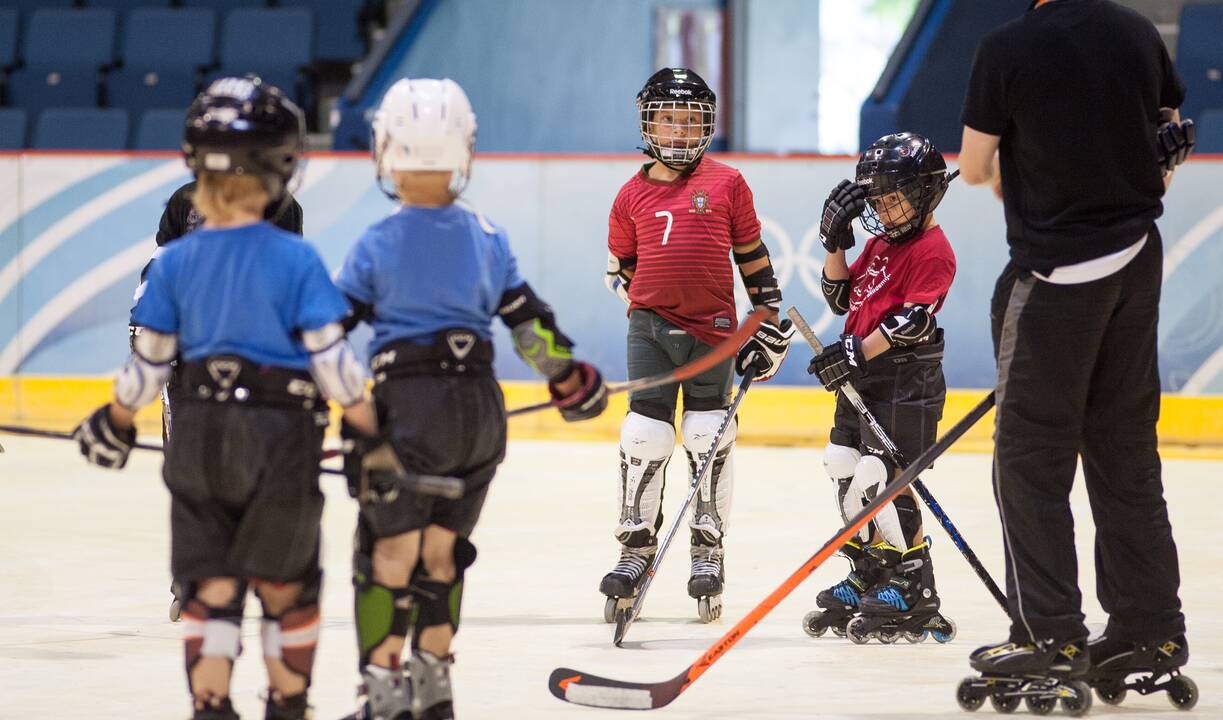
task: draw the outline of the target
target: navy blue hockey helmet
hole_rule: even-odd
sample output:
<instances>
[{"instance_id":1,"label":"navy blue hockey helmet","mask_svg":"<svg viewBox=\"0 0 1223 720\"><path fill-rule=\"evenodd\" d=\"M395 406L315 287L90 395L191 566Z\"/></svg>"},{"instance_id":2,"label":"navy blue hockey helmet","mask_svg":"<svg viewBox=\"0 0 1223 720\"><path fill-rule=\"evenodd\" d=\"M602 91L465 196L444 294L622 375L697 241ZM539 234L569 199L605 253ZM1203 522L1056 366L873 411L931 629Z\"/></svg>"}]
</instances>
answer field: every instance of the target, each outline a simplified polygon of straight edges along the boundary
<instances>
[{"instance_id":1,"label":"navy blue hockey helmet","mask_svg":"<svg viewBox=\"0 0 1223 720\"><path fill-rule=\"evenodd\" d=\"M867 194L867 208L861 219L864 229L896 245L906 242L920 233L930 215L941 202L949 182L945 160L929 139L915 133L904 132L883 136L862 153L856 166L856 183L864 188Z\"/></svg>"}]
</instances>

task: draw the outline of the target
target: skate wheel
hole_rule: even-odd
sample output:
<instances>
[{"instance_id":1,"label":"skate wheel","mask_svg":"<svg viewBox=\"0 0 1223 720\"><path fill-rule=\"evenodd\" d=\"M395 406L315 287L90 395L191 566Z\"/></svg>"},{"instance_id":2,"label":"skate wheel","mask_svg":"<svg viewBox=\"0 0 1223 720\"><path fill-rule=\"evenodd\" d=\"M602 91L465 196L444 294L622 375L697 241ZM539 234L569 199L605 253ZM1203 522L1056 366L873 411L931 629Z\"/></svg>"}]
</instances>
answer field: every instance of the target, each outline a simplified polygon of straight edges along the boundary
<instances>
[{"instance_id":1,"label":"skate wheel","mask_svg":"<svg viewBox=\"0 0 1223 720\"><path fill-rule=\"evenodd\" d=\"M1021 701L1019 695L1010 695L999 693L990 696L991 705L996 712L1004 714L1009 714L1014 712L1018 707Z\"/></svg>"},{"instance_id":2,"label":"skate wheel","mask_svg":"<svg viewBox=\"0 0 1223 720\"><path fill-rule=\"evenodd\" d=\"M823 615L823 611L813 611L806 614L803 619L803 628L806 634L811 637L820 637L824 635L828 628L819 624L819 622Z\"/></svg>"},{"instance_id":3,"label":"skate wheel","mask_svg":"<svg viewBox=\"0 0 1223 720\"><path fill-rule=\"evenodd\" d=\"M981 707L984 701L984 697L975 692L975 678L964 678L957 687L956 698L957 702L962 709L970 712L975 711Z\"/></svg>"},{"instance_id":4,"label":"skate wheel","mask_svg":"<svg viewBox=\"0 0 1223 720\"><path fill-rule=\"evenodd\" d=\"M954 621L949 618L941 616L947 626L947 630L932 630L931 632L935 640L939 643L946 643L950 642L956 637L957 631L957 627Z\"/></svg>"},{"instance_id":5,"label":"skate wheel","mask_svg":"<svg viewBox=\"0 0 1223 720\"><path fill-rule=\"evenodd\" d=\"M1029 695L1024 697L1024 701L1030 713L1041 716L1050 714L1056 706L1057 702L1056 697Z\"/></svg>"},{"instance_id":6,"label":"skate wheel","mask_svg":"<svg viewBox=\"0 0 1223 720\"><path fill-rule=\"evenodd\" d=\"M862 616L858 616L849 621L846 627L846 635L854 644L866 644L869 640L869 635L865 630L866 620Z\"/></svg>"},{"instance_id":7,"label":"skate wheel","mask_svg":"<svg viewBox=\"0 0 1223 720\"><path fill-rule=\"evenodd\" d=\"M926 632L917 632L905 631L902 635L906 641L912 644L917 644L925 641L927 634Z\"/></svg>"},{"instance_id":8,"label":"skate wheel","mask_svg":"<svg viewBox=\"0 0 1223 720\"><path fill-rule=\"evenodd\" d=\"M720 619L722 607L720 596L707 597L698 598L698 614L702 622L709 623Z\"/></svg>"},{"instance_id":9,"label":"skate wheel","mask_svg":"<svg viewBox=\"0 0 1223 720\"><path fill-rule=\"evenodd\" d=\"M892 631L888 631L880 630L877 634L877 638L881 644L893 644L899 639L900 633Z\"/></svg>"},{"instance_id":10,"label":"skate wheel","mask_svg":"<svg viewBox=\"0 0 1223 720\"><path fill-rule=\"evenodd\" d=\"M1072 691L1062 696L1061 700L1062 708L1070 717L1078 717L1084 715L1090 710L1092 703L1092 695L1090 687L1084 681L1070 681L1064 686Z\"/></svg>"},{"instance_id":11,"label":"skate wheel","mask_svg":"<svg viewBox=\"0 0 1223 720\"><path fill-rule=\"evenodd\" d=\"M1191 710L1196 704L1199 697L1198 689L1194 680L1182 675L1176 675L1169 680L1167 688L1168 700L1179 710Z\"/></svg>"},{"instance_id":12,"label":"skate wheel","mask_svg":"<svg viewBox=\"0 0 1223 720\"><path fill-rule=\"evenodd\" d=\"M1095 693L1099 700L1107 705L1116 706L1121 704L1128 694L1128 690L1122 685L1120 681L1112 680L1114 681L1101 681L1095 688Z\"/></svg>"},{"instance_id":13,"label":"skate wheel","mask_svg":"<svg viewBox=\"0 0 1223 720\"><path fill-rule=\"evenodd\" d=\"M179 622L181 618L182 607L182 603L179 599L175 598L172 602L169 608L168 614L171 622Z\"/></svg>"},{"instance_id":14,"label":"skate wheel","mask_svg":"<svg viewBox=\"0 0 1223 720\"><path fill-rule=\"evenodd\" d=\"M836 637L840 638L844 638L848 635L845 627L841 626L832 626L831 630Z\"/></svg>"},{"instance_id":15,"label":"skate wheel","mask_svg":"<svg viewBox=\"0 0 1223 720\"><path fill-rule=\"evenodd\" d=\"M603 611L603 618L605 623L611 624L615 622L617 607L617 598L611 597L606 597L605 604Z\"/></svg>"}]
</instances>

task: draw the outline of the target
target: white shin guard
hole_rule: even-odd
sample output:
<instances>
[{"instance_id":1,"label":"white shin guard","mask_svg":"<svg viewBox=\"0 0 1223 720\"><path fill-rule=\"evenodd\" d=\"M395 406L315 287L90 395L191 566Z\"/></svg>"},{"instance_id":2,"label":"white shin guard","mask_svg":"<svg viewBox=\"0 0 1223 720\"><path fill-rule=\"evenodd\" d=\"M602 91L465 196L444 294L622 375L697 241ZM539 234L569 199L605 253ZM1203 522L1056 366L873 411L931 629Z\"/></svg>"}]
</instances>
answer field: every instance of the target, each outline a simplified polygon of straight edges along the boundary
<instances>
[{"instance_id":1,"label":"white shin guard","mask_svg":"<svg viewBox=\"0 0 1223 720\"><path fill-rule=\"evenodd\" d=\"M830 443L825 448L823 455L824 468L829 477L837 484L837 505L844 521L848 522L863 506L862 497L852 492L852 483L858 464L861 459L861 453L855 448ZM869 523L856 534L861 543L868 541L870 536L870 525Z\"/></svg>"},{"instance_id":2,"label":"white shin guard","mask_svg":"<svg viewBox=\"0 0 1223 720\"><path fill-rule=\"evenodd\" d=\"M890 480L890 466L879 457L868 454L860 459L855 469L853 480L844 501L847 512L853 503L857 505L852 514L856 514L861 508L883 490ZM891 545L902 550L908 548L908 540L905 535L894 503L888 503L876 515L873 521L882 539Z\"/></svg>"},{"instance_id":3,"label":"white shin guard","mask_svg":"<svg viewBox=\"0 0 1223 720\"><path fill-rule=\"evenodd\" d=\"M737 432L737 420L732 418L718 445L712 466L705 476L697 493L691 514L690 525L694 539L705 545L719 545L728 528L729 512L733 489L733 449ZM709 452L718 429L726 415L724 410L684 412L681 425L682 440L689 458L689 483L693 480L701 461Z\"/></svg>"},{"instance_id":4,"label":"white shin guard","mask_svg":"<svg viewBox=\"0 0 1223 720\"><path fill-rule=\"evenodd\" d=\"M661 508L665 469L675 446L675 429L669 424L631 411L622 423L620 449L620 481L618 485L620 520L615 532L617 540L625 546L642 547L653 543Z\"/></svg>"}]
</instances>

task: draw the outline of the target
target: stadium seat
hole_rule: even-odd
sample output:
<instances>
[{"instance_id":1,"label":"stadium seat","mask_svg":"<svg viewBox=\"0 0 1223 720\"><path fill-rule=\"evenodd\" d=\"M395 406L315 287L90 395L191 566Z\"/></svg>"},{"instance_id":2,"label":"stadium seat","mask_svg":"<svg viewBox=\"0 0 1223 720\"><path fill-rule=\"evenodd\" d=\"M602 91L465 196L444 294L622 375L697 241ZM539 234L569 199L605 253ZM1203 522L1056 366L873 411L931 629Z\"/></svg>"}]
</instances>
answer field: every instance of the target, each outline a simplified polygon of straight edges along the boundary
<instances>
[{"instance_id":1,"label":"stadium seat","mask_svg":"<svg viewBox=\"0 0 1223 720\"><path fill-rule=\"evenodd\" d=\"M354 61L359 59L365 54L365 46L359 35L358 14L363 4L362 0L279 0L278 5L282 7L299 7L312 10L314 15L314 44L313 57L318 60L331 61Z\"/></svg>"},{"instance_id":2,"label":"stadium seat","mask_svg":"<svg viewBox=\"0 0 1223 720\"><path fill-rule=\"evenodd\" d=\"M143 8L131 11L124 24L121 45L122 67L107 76L107 106L126 108L135 118L148 108L186 107L196 94L198 70L213 63L215 40L215 14L211 10L200 8Z\"/></svg>"},{"instance_id":3,"label":"stadium seat","mask_svg":"<svg viewBox=\"0 0 1223 720\"><path fill-rule=\"evenodd\" d=\"M137 9L144 8L167 7L175 3L171 0L86 0L85 5L89 7L108 8L121 12L128 12Z\"/></svg>"},{"instance_id":4,"label":"stadium seat","mask_svg":"<svg viewBox=\"0 0 1223 720\"><path fill-rule=\"evenodd\" d=\"M180 150L182 143L186 113L185 109L148 109L141 115L131 147L138 150Z\"/></svg>"},{"instance_id":5,"label":"stadium seat","mask_svg":"<svg viewBox=\"0 0 1223 720\"><path fill-rule=\"evenodd\" d=\"M0 150L16 150L24 148L27 122L27 114L23 109L15 108L0 108Z\"/></svg>"},{"instance_id":6,"label":"stadium seat","mask_svg":"<svg viewBox=\"0 0 1223 720\"><path fill-rule=\"evenodd\" d=\"M1202 112L1199 117L1195 118L1197 129L1195 153L1223 153L1223 109L1213 109Z\"/></svg>"},{"instance_id":7,"label":"stadium seat","mask_svg":"<svg viewBox=\"0 0 1223 720\"><path fill-rule=\"evenodd\" d=\"M17 57L17 21L18 17L17 10L12 8L0 8L0 68L13 65Z\"/></svg>"},{"instance_id":8,"label":"stadium seat","mask_svg":"<svg viewBox=\"0 0 1223 720\"><path fill-rule=\"evenodd\" d=\"M181 0L180 4L190 7L206 8L214 10L219 14L223 14L235 10L257 8L264 8L272 4L263 0Z\"/></svg>"},{"instance_id":9,"label":"stadium seat","mask_svg":"<svg viewBox=\"0 0 1223 720\"><path fill-rule=\"evenodd\" d=\"M127 111L120 109L78 108L50 108L41 113L35 125L32 148L43 149L95 150L121 149L126 146L129 122Z\"/></svg>"},{"instance_id":10,"label":"stadium seat","mask_svg":"<svg viewBox=\"0 0 1223 720\"><path fill-rule=\"evenodd\" d=\"M1176 63L1178 72L1186 86L1186 100L1182 107L1182 116L1192 117L1209 108L1223 108L1223 41L1223 3L1185 5L1181 10Z\"/></svg>"},{"instance_id":11,"label":"stadium seat","mask_svg":"<svg viewBox=\"0 0 1223 720\"><path fill-rule=\"evenodd\" d=\"M278 86L291 97L297 98L296 86L299 69L311 63L312 13L303 8L279 8L275 9L247 9L231 11L223 20L220 49L220 68L212 77L257 73L268 83Z\"/></svg>"},{"instance_id":12,"label":"stadium seat","mask_svg":"<svg viewBox=\"0 0 1223 720\"><path fill-rule=\"evenodd\" d=\"M49 106L83 107L97 105L98 71L114 61L115 11L108 9L51 9L35 11L30 18L23 40L25 67L12 75L9 82L8 101L10 105L23 107L32 115Z\"/></svg>"}]
</instances>

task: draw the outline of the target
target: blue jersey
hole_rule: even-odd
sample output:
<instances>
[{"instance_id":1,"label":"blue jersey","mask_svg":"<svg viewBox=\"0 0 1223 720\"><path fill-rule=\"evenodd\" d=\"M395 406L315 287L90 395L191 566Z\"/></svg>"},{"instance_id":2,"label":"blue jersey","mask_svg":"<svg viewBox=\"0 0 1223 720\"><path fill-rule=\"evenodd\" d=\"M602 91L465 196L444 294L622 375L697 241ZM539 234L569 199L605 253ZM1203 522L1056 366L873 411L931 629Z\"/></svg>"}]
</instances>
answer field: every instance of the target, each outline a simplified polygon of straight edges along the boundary
<instances>
[{"instance_id":1,"label":"blue jersey","mask_svg":"<svg viewBox=\"0 0 1223 720\"><path fill-rule=\"evenodd\" d=\"M437 332L449 328L465 328L491 340L491 321L506 290L524 284L505 233L471 210L455 204L437 208L407 206L370 227L350 250L336 282L340 289L356 301L373 307L372 325L375 335L370 347L372 352L395 340L430 341Z\"/></svg>"},{"instance_id":2,"label":"blue jersey","mask_svg":"<svg viewBox=\"0 0 1223 720\"><path fill-rule=\"evenodd\" d=\"M332 282L316 250L299 237L265 222L227 229L198 229L168 246L151 267L145 290L133 313L133 323L159 332L177 334L181 356L189 362L217 355L236 355L258 364L301 370L308 369L309 357L297 334L342 320L349 312L348 303Z\"/></svg>"}]
</instances>

